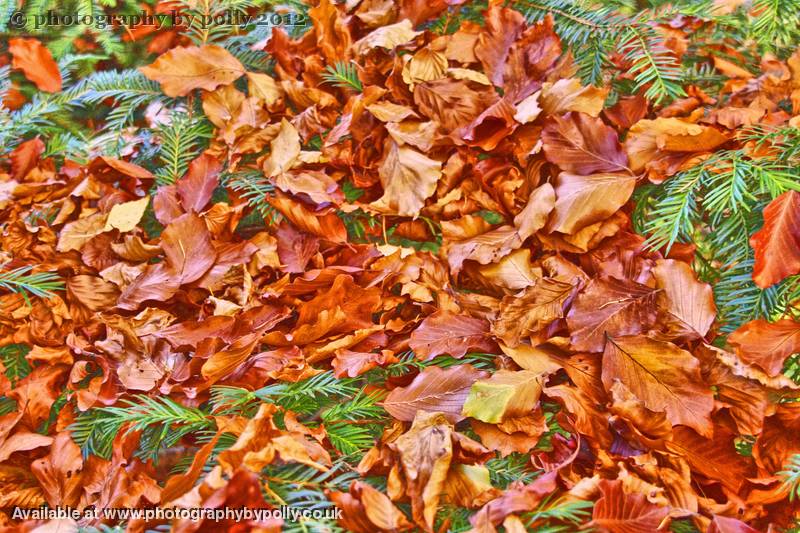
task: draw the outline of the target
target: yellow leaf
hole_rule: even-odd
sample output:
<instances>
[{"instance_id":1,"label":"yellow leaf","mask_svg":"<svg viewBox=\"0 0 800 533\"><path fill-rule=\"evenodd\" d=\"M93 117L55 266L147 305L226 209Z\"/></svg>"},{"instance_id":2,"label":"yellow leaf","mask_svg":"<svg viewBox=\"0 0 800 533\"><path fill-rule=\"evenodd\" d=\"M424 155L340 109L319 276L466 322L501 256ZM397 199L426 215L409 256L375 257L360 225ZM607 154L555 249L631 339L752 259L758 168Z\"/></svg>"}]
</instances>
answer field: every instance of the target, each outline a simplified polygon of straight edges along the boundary
<instances>
[{"instance_id":1,"label":"yellow leaf","mask_svg":"<svg viewBox=\"0 0 800 533\"><path fill-rule=\"evenodd\" d=\"M596 118L602 110L609 88L602 89L592 86L582 86L579 79L573 79L561 79L554 83L545 82L542 87L540 100L543 110L548 114L561 114L572 111L585 113Z\"/></svg>"},{"instance_id":2,"label":"yellow leaf","mask_svg":"<svg viewBox=\"0 0 800 533\"><path fill-rule=\"evenodd\" d=\"M402 70L402 77L404 81L412 89L415 84L442 78L447 71L448 63L447 59L443 54L423 48L417 52L404 66Z\"/></svg>"},{"instance_id":3,"label":"yellow leaf","mask_svg":"<svg viewBox=\"0 0 800 533\"><path fill-rule=\"evenodd\" d=\"M290 169L300 155L301 147L299 135L297 131L293 125L282 118L279 134L271 143L271 151L269 156L264 163L264 171L267 176L272 177L276 176Z\"/></svg>"},{"instance_id":4,"label":"yellow leaf","mask_svg":"<svg viewBox=\"0 0 800 533\"><path fill-rule=\"evenodd\" d=\"M541 92L537 91L519 102L515 107L516 111L514 117L516 121L522 124L525 124L534 120L538 117L542 110L539 104L539 99Z\"/></svg>"},{"instance_id":5,"label":"yellow leaf","mask_svg":"<svg viewBox=\"0 0 800 533\"><path fill-rule=\"evenodd\" d=\"M260 73L247 72L248 84L248 92L249 96L254 97L264 101L268 106L274 103L281 97L281 90L273 78L266 74Z\"/></svg>"},{"instance_id":6,"label":"yellow leaf","mask_svg":"<svg viewBox=\"0 0 800 533\"><path fill-rule=\"evenodd\" d=\"M122 233L134 230L142 217L146 209L149 202L149 196L146 196L141 199L120 204L114 205L108 215L103 231L110 231L117 228Z\"/></svg>"},{"instance_id":7,"label":"yellow leaf","mask_svg":"<svg viewBox=\"0 0 800 533\"><path fill-rule=\"evenodd\" d=\"M523 416L530 413L538 401L542 386L541 373L526 370L516 371L499 370L488 379L475 382L472 387L462 409L464 415L489 423L499 423L508 418Z\"/></svg>"},{"instance_id":8,"label":"yellow leaf","mask_svg":"<svg viewBox=\"0 0 800 533\"><path fill-rule=\"evenodd\" d=\"M491 86L491 82L485 74L474 70L463 68L452 67L447 69L448 75L454 79L472 81L487 86Z\"/></svg>"}]
</instances>

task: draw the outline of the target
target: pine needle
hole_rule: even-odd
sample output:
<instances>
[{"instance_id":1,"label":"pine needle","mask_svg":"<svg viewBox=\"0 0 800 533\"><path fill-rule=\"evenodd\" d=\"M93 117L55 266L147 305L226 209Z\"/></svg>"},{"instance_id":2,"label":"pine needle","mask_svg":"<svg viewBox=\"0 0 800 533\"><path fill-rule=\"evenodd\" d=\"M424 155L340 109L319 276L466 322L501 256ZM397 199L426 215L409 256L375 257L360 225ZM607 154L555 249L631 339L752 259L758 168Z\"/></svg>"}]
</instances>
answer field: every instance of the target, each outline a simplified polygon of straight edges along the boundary
<instances>
[{"instance_id":1,"label":"pine needle","mask_svg":"<svg viewBox=\"0 0 800 533\"><path fill-rule=\"evenodd\" d=\"M29 304L29 296L33 296L45 298L53 296L55 291L64 290L64 284L60 277L55 273L50 272L30 273L33 268L32 266L24 266L8 271L4 271L0 270L0 288L4 289L10 292L22 295Z\"/></svg>"},{"instance_id":2,"label":"pine needle","mask_svg":"<svg viewBox=\"0 0 800 533\"><path fill-rule=\"evenodd\" d=\"M358 76L357 68L354 64L345 62L336 62L334 66L326 66L326 72L321 75L325 82L339 87L352 89L358 92L362 92L363 88Z\"/></svg>"}]
</instances>

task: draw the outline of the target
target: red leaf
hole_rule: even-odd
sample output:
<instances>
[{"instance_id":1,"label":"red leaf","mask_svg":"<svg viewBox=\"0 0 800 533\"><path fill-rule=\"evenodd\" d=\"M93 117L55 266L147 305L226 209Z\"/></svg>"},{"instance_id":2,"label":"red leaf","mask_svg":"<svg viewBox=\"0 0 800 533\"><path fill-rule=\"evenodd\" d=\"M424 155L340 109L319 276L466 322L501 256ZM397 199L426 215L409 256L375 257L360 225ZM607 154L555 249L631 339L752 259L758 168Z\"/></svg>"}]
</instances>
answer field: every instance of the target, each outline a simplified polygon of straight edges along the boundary
<instances>
[{"instance_id":1,"label":"red leaf","mask_svg":"<svg viewBox=\"0 0 800 533\"><path fill-rule=\"evenodd\" d=\"M606 280L600 279L593 280L582 293L578 295L568 315L567 320L571 335L572 347L577 350L597 352L603 350L606 333L614 336L640 333L651 325L656 318L655 303L656 290L631 281L622 281L611 278Z\"/></svg>"},{"instance_id":2,"label":"red leaf","mask_svg":"<svg viewBox=\"0 0 800 533\"><path fill-rule=\"evenodd\" d=\"M747 478L754 473L749 471L752 460L737 453L734 443L734 434L723 427L715 428L713 439L705 439L686 427L676 426L674 430L673 440L666 442L667 450L681 456L686 460L693 471L711 480L718 481L726 488L733 493L738 492Z\"/></svg>"},{"instance_id":3,"label":"red leaf","mask_svg":"<svg viewBox=\"0 0 800 533\"><path fill-rule=\"evenodd\" d=\"M742 521L732 518L715 515L713 520L710 525L707 533L759 533L759 531L751 527Z\"/></svg>"},{"instance_id":4,"label":"red leaf","mask_svg":"<svg viewBox=\"0 0 800 533\"><path fill-rule=\"evenodd\" d=\"M753 271L753 279L756 285L762 288L767 288L788 276L800 272L800 193L792 190L782 194L771 202L764 210L764 226L750 238L750 244L754 250L755 256L755 263Z\"/></svg>"}]
</instances>

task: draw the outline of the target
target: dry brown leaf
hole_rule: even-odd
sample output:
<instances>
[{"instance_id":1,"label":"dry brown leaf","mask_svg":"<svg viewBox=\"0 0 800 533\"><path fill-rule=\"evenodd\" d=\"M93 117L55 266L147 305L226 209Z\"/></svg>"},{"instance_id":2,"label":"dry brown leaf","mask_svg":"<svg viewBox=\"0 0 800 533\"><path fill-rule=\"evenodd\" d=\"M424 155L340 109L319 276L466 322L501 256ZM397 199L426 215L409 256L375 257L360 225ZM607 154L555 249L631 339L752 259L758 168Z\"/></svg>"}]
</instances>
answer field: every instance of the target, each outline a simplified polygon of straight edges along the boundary
<instances>
[{"instance_id":1,"label":"dry brown leaf","mask_svg":"<svg viewBox=\"0 0 800 533\"><path fill-rule=\"evenodd\" d=\"M420 412L441 413L449 420L456 422L463 419L462 408L471 387L475 381L487 377L487 373L476 369L471 364L453 366L444 370L435 366L428 367L420 373L408 387L400 387L391 391L381 405L396 419L406 421L413 421Z\"/></svg>"},{"instance_id":2,"label":"dry brown leaf","mask_svg":"<svg viewBox=\"0 0 800 533\"><path fill-rule=\"evenodd\" d=\"M618 379L650 410L658 412L665 411L671 423L689 426L702 435L710 436L713 432L710 416L713 405L713 394L710 387L704 383L700 371L699 361L688 352L670 343L658 341L642 336L608 337L603 357L602 382L608 391Z\"/></svg>"},{"instance_id":3,"label":"dry brown leaf","mask_svg":"<svg viewBox=\"0 0 800 533\"><path fill-rule=\"evenodd\" d=\"M216 45L205 45L201 46L176 47L157 58L155 62L148 66L138 69L150 79L159 82L164 93L171 97L185 96L194 90L200 88L211 91L222 85L228 85L246 73L243 65L225 49Z\"/></svg>"}]
</instances>

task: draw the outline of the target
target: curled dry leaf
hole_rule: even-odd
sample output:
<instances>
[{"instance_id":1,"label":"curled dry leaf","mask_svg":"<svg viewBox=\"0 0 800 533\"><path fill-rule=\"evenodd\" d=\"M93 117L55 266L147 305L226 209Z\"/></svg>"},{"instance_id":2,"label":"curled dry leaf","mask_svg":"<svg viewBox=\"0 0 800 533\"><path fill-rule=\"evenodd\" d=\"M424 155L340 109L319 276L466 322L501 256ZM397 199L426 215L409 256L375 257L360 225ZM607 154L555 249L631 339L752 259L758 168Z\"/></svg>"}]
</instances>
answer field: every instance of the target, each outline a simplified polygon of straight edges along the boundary
<instances>
[{"instance_id":1,"label":"curled dry leaf","mask_svg":"<svg viewBox=\"0 0 800 533\"><path fill-rule=\"evenodd\" d=\"M373 203L373 207L403 216L416 216L427 199L434 191L441 174L441 162L431 159L410 147L391 142L386 152L386 156L380 168L379 172L385 193L377 202Z\"/></svg>"},{"instance_id":2,"label":"curled dry leaf","mask_svg":"<svg viewBox=\"0 0 800 533\"><path fill-rule=\"evenodd\" d=\"M408 432L399 437L394 444L399 454L408 493L412 506L412 512L415 522L428 532L433 531L434 519L453 456L452 432L453 428L447 417L440 413L434 412L418 411Z\"/></svg>"},{"instance_id":3,"label":"curled dry leaf","mask_svg":"<svg viewBox=\"0 0 800 533\"><path fill-rule=\"evenodd\" d=\"M513 250L520 247L525 240L545 225L548 216L555 204L555 194L553 188L550 184L544 184L533 191L530 196L525 208L514 218L514 226L503 226L469 239L453 243L448 250L448 261L453 271L458 272L461 268L465 260L473 260L485 265L494 262L507 255Z\"/></svg>"},{"instance_id":4,"label":"curled dry leaf","mask_svg":"<svg viewBox=\"0 0 800 533\"><path fill-rule=\"evenodd\" d=\"M492 333L501 339L509 346L516 347L524 336L533 334L542 330L556 320L564 317L564 306L566 301L574 291L574 287L570 284L547 278L539 278L520 295L505 297L501 303L497 320L492 323Z\"/></svg>"},{"instance_id":5,"label":"curled dry leaf","mask_svg":"<svg viewBox=\"0 0 800 533\"><path fill-rule=\"evenodd\" d=\"M675 118L658 118L654 120L646 119L639 121L631 127L625 142L625 148L630 161L630 168L635 172L639 172L661 152L699 152L711 150L726 142L728 138L718 130L714 128L691 123Z\"/></svg>"}]
</instances>

